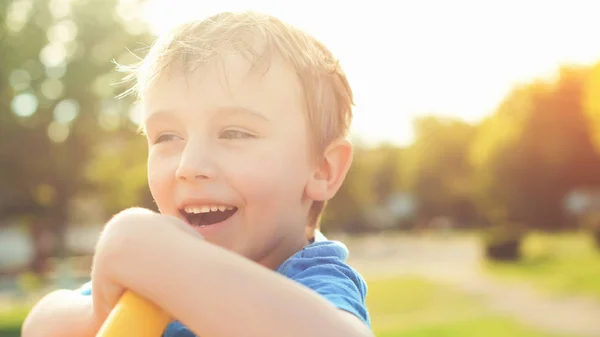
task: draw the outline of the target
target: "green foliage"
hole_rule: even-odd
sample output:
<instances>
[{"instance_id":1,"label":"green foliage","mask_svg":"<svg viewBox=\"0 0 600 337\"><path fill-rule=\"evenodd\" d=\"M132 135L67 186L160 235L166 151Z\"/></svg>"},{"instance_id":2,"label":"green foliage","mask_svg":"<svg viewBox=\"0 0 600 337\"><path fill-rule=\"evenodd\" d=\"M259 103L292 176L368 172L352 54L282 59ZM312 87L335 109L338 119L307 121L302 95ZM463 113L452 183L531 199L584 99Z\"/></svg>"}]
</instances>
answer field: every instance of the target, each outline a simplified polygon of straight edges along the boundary
<instances>
[{"instance_id":1,"label":"green foliage","mask_svg":"<svg viewBox=\"0 0 600 337\"><path fill-rule=\"evenodd\" d=\"M402 165L405 159L403 149L391 146L383 146L373 149L356 146L353 163L346 177L345 181L336 195L327 205L323 218L323 226L324 230L338 229L343 228L347 230L367 230L371 225L366 218L368 210L385 202L392 194L403 190Z\"/></svg>"},{"instance_id":2,"label":"green foliage","mask_svg":"<svg viewBox=\"0 0 600 337\"><path fill-rule=\"evenodd\" d=\"M407 149L406 168L406 179L408 188L415 196L419 205L419 215L426 218L438 216L450 216L463 224L474 221L475 217L471 178L472 173L467 157L467 152L475 134L475 127L461 121L450 119L444 119L430 116L415 120L415 142Z\"/></svg>"},{"instance_id":3,"label":"green foliage","mask_svg":"<svg viewBox=\"0 0 600 337\"><path fill-rule=\"evenodd\" d=\"M130 131L125 131L113 135L108 139L111 141L99 142L92 150L93 155L86 168L86 178L97 187L97 193L107 213L113 214L125 208L135 205L144 207L153 208L150 200L147 178L146 169L147 146L145 137Z\"/></svg>"},{"instance_id":4,"label":"green foliage","mask_svg":"<svg viewBox=\"0 0 600 337\"><path fill-rule=\"evenodd\" d=\"M128 62L133 59L130 51L151 44L150 35L133 32L132 27L140 24L139 19L123 19L118 12L122 12L118 0L57 1L37 0L5 1L0 3L0 61L2 65L0 77L0 167L0 222L16 217L33 216L32 225L49 227L57 240L56 253L62 252L64 227L70 220L70 205L77 196L98 193L129 196L132 192L127 185L116 186L105 182L115 180L116 174L93 180L86 176L86 168L97 156L94 149L109 142L116 132L129 129L131 124L128 116L132 102L131 98L119 100L114 97L124 89L115 85L120 79L112 61ZM127 175L131 184L141 179L142 171ZM105 198L121 202L122 207L136 198ZM117 162L123 162L122 158L129 153L123 152ZM140 155L134 159L144 161Z\"/></svg>"},{"instance_id":5,"label":"green foliage","mask_svg":"<svg viewBox=\"0 0 600 337\"><path fill-rule=\"evenodd\" d=\"M568 192L580 186L599 186L600 158L592 145L587 118L582 103L589 69L562 68L556 81L536 82L514 89L499 107L495 114L482 123L471 146L470 159L474 169L473 182L478 206L490 221L519 220L529 228L552 229L565 228L567 223L563 209L563 199Z\"/></svg>"},{"instance_id":6,"label":"green foliage","mask_svg":"<svg viewBox=\"0 0 600 337\"><path fill-rule=\"evenodd\" d=\"M592 69L586 82L584 93L584 106L587 117L590 119L590 127L595 147L600 150L600 63L599 61Z\"/></svg>"}]
</instances>

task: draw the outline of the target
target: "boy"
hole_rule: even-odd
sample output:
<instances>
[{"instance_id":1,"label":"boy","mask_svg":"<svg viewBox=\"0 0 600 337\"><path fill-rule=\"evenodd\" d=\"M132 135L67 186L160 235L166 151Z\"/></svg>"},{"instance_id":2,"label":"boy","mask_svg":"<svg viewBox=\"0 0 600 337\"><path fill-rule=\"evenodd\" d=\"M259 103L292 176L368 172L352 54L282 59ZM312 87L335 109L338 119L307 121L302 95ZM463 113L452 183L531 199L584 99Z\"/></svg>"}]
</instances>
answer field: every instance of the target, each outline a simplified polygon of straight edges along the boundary
<instances>
[{"instance_id":1,"label":"boy","mask_svg":"<svg viewBox=\"0 0 600 337\"><path fill-rule=\"evenodd\" d=\"M148 143L148 182L160 214L141 209L130 209L117 214L106 226L99 240L94 258L91 287L75 292L63 290L52 293L41 300L32 311L23 326L23 336L94 336L125 289L130 289L152 301L178 320L169 325L164 337L201 336L207 337L258 336L371 336L369 316L365 306L366 285L362 277L345 263L348 250L340 243L326 240L316 229L325 202L334 196L343 181L352 161L352 147L345 138L351 119L352 94L344 74L328 50L313 38L269 16L247 12L219 14L203 21L183 25L157 41L139 67L132 70L136 81L132 91L138 94L144 114L144 128Z\"/></svg>"}]
</instances>

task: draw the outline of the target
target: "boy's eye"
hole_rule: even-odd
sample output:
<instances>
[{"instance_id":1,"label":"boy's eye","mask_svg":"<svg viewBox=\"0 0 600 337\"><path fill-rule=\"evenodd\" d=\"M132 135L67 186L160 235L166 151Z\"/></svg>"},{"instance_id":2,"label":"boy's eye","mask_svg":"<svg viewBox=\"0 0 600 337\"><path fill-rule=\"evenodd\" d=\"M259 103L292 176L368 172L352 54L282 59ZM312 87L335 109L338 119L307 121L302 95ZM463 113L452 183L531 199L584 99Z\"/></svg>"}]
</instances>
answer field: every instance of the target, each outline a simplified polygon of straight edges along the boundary
<instances>
[{"instance_id":1,"label":"boy's eye","mask_svg":"<svg viewBox=\"0 0 600 337\"><path fill-rule=\"evenodd\" d=\"M219 138L228 139L241 139L252 138L256 138L256 136L247 132L242 131L238 130L224 130L219 134Z\"/></svg>"},{"instance_id":2,"label":"boy's eye","mask_svg":"<svg viewBox=\"0 0 600 337\"><path fill-rule=\"evenodd\" d=\"M155 144L161 143L163 142L170 141L180 139L182 138L178 136L173 134L162 134L155 140Z\"/></svg>"}]
</instances>

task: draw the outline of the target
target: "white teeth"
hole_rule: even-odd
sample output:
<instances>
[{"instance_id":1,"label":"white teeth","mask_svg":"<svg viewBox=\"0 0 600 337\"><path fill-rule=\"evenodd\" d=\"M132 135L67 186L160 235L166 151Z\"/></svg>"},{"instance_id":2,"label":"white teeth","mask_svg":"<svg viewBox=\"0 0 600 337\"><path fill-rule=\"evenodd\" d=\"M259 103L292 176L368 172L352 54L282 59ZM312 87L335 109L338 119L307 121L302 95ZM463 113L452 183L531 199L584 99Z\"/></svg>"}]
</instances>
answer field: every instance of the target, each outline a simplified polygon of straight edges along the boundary
<instances>
[{"instance_id":1,"label":"white teeth","mask_svg":"<svg viewBox=\"0 0 600 337\"><path fill-rule=\"evenodd\" d=\"M233 206L217 205L206 205L202 206L188 206L184 207L184 211L187 213L196 214L212 212L218 211L233 210L234 208Z\"/></svg>"},{"instance_id":2,"label":"white teeth","mask_svg":"<svg viewBox=\"0 0 600 337\"><path fill-rule=\"evenodd\" d=\"M185 212L194 214L205 213L209 212L210 210L210 208L206 206L187 206L184 208Z\"/></svg>"}]
</instances>

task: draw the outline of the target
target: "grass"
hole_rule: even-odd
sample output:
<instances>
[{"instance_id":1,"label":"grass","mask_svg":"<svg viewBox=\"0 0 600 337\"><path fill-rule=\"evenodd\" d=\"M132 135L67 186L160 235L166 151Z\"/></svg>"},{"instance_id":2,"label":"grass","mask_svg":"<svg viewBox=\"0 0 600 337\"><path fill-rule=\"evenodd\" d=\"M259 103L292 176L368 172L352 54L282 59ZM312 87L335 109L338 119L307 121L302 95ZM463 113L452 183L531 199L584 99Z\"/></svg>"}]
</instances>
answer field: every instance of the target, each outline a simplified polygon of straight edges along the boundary
<instances>
[{"instance_id":1,"label":"grass","mask_svg":"<svg viewBox=\"0 0 600 337\"><path fill-rule=\"evenodd\" d=\"M524 258L516 263L486 262L486 268L491 274L504 279L520 282L527 281L543 291L563 295L577 295L590 296L600 300L600 255L600 249L596 248L592 237L583 233L554 235L548 234L534 233L527 237L522 248Z\"/></svg>"},{"instance_id":2,"label":"grass","mask_svg":"<svg viewBox=\"0 0 600 337\"><path fill-rule=\"evenodd\" d=\"M525 327L512 319L490 311L482 299L467 295L453 289L418 278L407 278L403 277L394 279L368 280L369 288L368 303L373 328L377 337L418 337L433 336L456 337L478 336L495 337L560 337Z\"/></svg>"},{"instance_id":3,"label":"grass","mask_svg":"<svg viewBox=\"0 0 600 337\"><path fill-rule=\"evenodd\" d=\"M515 337L544 337L557 336L529 329L515 323L509 319L493 317L468 320L470 319L466 319L454 322L441 323L424 326L419 326L402 331L386 331L379 333L375 332L377 337L428 337L433 336L456 337L470 337L475 336L498 337L504 337L508 336Z\"/></svg>"},{"instance_id":4,"label":"grass","mask_svg":"<svg viewBox=\"0 0 600 337\"><path fill-rule=\"evenodd\" d=\"M0 337L16 337L20 336L20 332L22 323L29 312L30 308L31 307L23 305L24 306L18 306L0 310Z\"/></svg>"}]
</instances>

